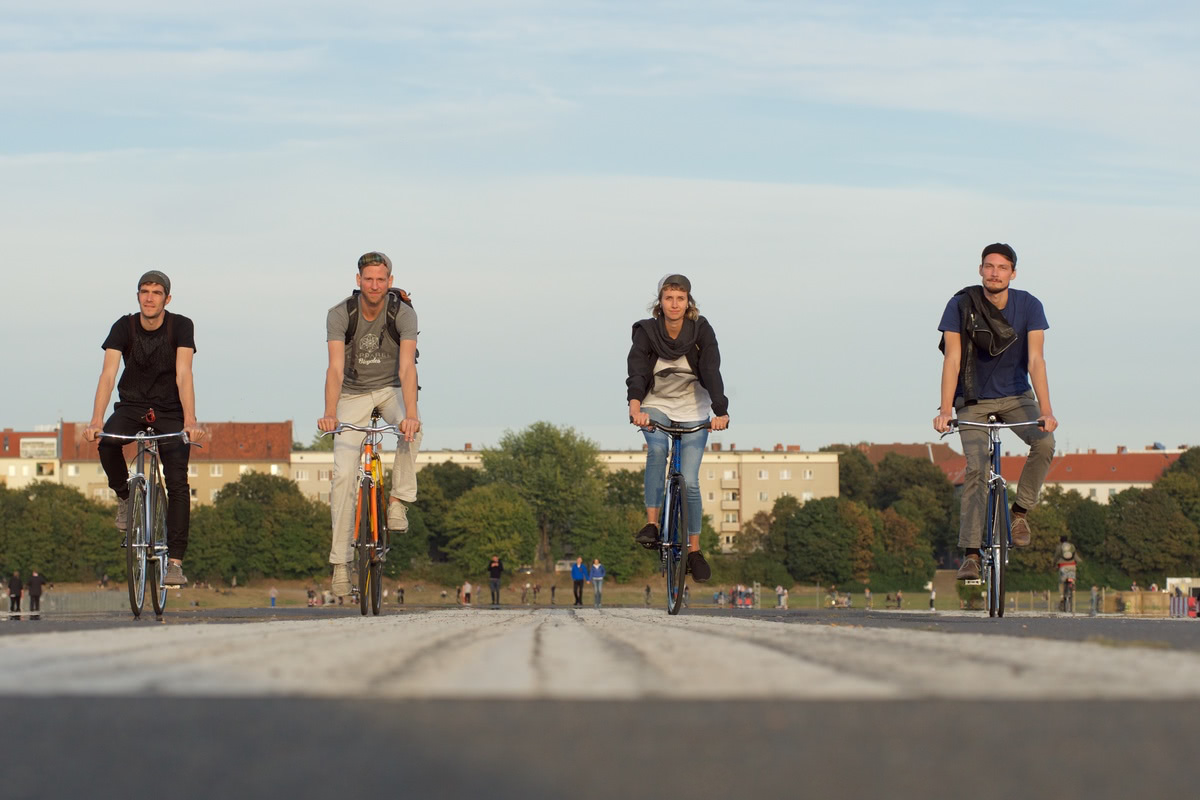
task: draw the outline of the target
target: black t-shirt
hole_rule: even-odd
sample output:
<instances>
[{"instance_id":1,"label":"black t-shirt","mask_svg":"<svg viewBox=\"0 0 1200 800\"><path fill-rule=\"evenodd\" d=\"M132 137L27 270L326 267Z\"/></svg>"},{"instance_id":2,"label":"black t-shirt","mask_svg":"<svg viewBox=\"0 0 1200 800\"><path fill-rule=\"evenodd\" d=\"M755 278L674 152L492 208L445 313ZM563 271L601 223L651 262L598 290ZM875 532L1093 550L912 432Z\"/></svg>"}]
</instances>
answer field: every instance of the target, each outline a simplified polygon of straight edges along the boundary
<instances>
[{"instance_id":1,"label":"black t-shirt","mask_svg":"<svg viewBox=\"0 0 1200 800\"><path fill-rule=\"evenodd\" d=\"M21 594L23 586L22 580L19 577L14 575L9 577L8 584L9 591L11 595Z\"/></svg>"},{"instance_id":2,"label":"black t-shirt","mask_svg":"<svg viewBox=\"0 0 1200 800\"><path fill-rule=\"evenodd\" d=\"M28 586L31 594L36 595L42 594L42 589L46 581L45 577L39 574L29 577Z\"/></svg>"},{"instance_id":3,"label":"black t-shirt","mask_svg":"<svg viewBox=\"0 0 1200 800\"><path fill-rule=\"evenodd\" d=\"M124 370L117 386L121 404L132 405L140 409L153 408L157 411L177 414L183 412L176 381L176 350L182 346L195 350L193 322L187 317L164 310L164 321L156 330L148 331L141 326L139 313L123 316L114 323L101 348L121 351L124 362Z\"/></svg>"}]
</instances>

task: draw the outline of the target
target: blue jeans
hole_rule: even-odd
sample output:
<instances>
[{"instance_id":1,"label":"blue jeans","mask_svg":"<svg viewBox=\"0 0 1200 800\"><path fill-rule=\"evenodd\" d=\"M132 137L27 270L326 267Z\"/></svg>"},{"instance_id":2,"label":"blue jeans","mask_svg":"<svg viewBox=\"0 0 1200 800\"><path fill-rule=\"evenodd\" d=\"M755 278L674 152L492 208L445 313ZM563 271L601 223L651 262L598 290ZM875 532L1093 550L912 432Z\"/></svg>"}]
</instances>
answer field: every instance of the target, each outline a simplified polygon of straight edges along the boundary
<instances>
[{"instance_id":1,"label":"blue jeans","mask_svg":"<svg viewBox=\"0 0 1200 800\"><path fill-rule=\"evenodd\" d=\"M592 578L591 581L593 585L594 593L594 604L595 608L601 608L602 596L603 578Z\"/></svg>"},{"instance_id":2,"label":"blue jeans","mask_svg":"<svg viewBox=\"0 0 1200 800\"><path fill-rule=\"evenodd\" d=\"M686 484L687 516L687 535L700 535L703 512L699 482L699 468L706 445L709 431L705 429L681 436L680 457L680 470ZM665 489L665 480L671 437L662 431L642 431L648 446L644 486L646 508L662 508ZM682 428L701 424L707 420L687 421L671 421L662 412L652 408L643 408L652 420L662 424L672 424Z\"/></svg>"}]
</instances>

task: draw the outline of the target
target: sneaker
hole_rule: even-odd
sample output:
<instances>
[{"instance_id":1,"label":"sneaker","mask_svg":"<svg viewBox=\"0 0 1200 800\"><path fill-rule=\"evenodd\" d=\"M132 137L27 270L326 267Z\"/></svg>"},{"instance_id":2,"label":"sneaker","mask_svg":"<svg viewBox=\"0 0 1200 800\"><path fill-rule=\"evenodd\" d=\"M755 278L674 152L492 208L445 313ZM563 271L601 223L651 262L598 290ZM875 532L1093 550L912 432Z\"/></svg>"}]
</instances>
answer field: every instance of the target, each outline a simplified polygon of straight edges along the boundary
<instances>
[{"instance_id":1,"label":"sneaker","mask_svg":"<svg viewBox=\"0 0 1200 800\"><path fill-rule=\"evenodd\" d=\"M1013 546L1018 548L1029 546L1031 541L1031 531L1025 513L1013 513L1011 527L1011 538Z\"/></svg>"},{"instance_id":2,"label":"sneaker","mask_svg":"<svg viewBox=\"0 0 1200 800\"><path fill-rule=\"evenodd\" d=\"M182 570L181 564L169 560L164 583L171 586L180 586L185 585L189 582Z\"/></svg>"},{"instance_id":3,"label":"sneaker","mask_svg":"<svg viewBox=\"0 0 1200 800\"><path fill-rule=\"evenodd\" d=\"M118 497L116 506L115 525L116 529L123 532L127 531L128 523L127 516L128 518L129 498L122 498Z\"/></svg>"},{"instance_id":4,"label":"sneaker","mask_svg":"<svg viewBox=\"0 0 1200 800\"><path fill-rule=\"evenodd\" d=\"M976 552L965 557L956 574L956 580L980 580L981 575L980 568L981 561L980 557Z\"/></svg>"},{"instance_id":5,"label":"sneaker","mask_svg":"<svg viewBox=\"0 0 1200 800\"><path fill-rule=\"evenodd\" d=\"M687 572L691 573L696 582L701 583L708 581L711 576L711 569L699 550L689 552L687 558Z\"/></svg>"},{"instance_id":6,"label":"sneaker","mask_svg":"<svg viewBox=\"0 0 1200 800\"><path fill-rule=\"evenodd\" d=\"M333 564L332 593L338 597L350 595L352 590L350 574L350 563Z\"/></svg>"},{"instance_id":7,"label":"sneaker","mask_svg":"<svg viewBox=\"0 0 1200 800\"><path fill-rule=\"evenodd\" d=\"M387 524L390 531L401 533L408 531L407 509L403 502L397 498L393 497L390 499L387 516Z\"/></svg>"},{"instance_id":8,"label":"sneaker","mask_svg":"<svg viewBox=\"0 0 1200 800\"><path fill-rule=\"evenodd\" d=\"M644 546L652 547L659 542L660 533L657 524L649 523L635 535L635 542Z\"/></svg>"}]
</instances>

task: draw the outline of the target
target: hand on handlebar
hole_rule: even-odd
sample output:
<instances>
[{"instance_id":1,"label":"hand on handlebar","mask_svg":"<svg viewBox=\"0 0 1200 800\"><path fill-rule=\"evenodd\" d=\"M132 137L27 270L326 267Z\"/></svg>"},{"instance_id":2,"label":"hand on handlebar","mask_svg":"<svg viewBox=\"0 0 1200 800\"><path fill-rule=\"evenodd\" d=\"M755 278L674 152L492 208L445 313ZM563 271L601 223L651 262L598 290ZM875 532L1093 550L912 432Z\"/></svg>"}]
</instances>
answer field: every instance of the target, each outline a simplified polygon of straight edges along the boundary
<instances>
[{"instance_id":1,"label":"hand on handlebar","mask_svg":"<svg viewBox=\"0 0 1200 800\"><path fill-rule=\"evenodd\" d=\"M84 430L83 436L86 442L95 442L99 440L97 434L101 432L103 428L103 425L89 424Z\"/></svg>"},{"instance_id":2,"label":"hand on handlebar","mask_svg":"<svg viewBox=\"0 0 1200 800\"><path fill-rule=\"evenodd\" d=\"M1056 418L1052 413L1042 415L1037 419L1040 424L1040 427L1048 433L1053 431L1059 426Z\"/></svg>"},{"instance_id":3,"label":"hand on handlebar","mask_svg":"<svg viewBox=\"0 0 1200 800\"><path fill-rule=\"evenodd\" d=\"M641 428L647 429L651 427L651 423L649 414L644 412L640 412L636 413L630 413L630 419L631 423Z\"/></svg>"},{"instance_id":4,"label":"hand on handlebar","mask_svg":"<svg viewBox=\"0 0 1200 800\"><path fill-rule=\"evenodd\" d=\"M421 423L417 418L406 417L398 426L401 431L404 435L404 441L409 442L414 441L415 435L421 428Z\"/></svg>"},{"instance_id":5,"label":"hand on handlebar","mask_svg":"<svg viewBox=\"0 0 1200 800\"><path fill-rule=\"evenodd\" d=\"M941 413L933 419L933 426L936 431L943 434L949 431L953 426L955 421L953 413Z\"/></svg>"},{"instance_id":6,"label":"hand on handlebar","mask_svg":"<svg viewBox=\"0 0 1200 800\"><path fill-rule=\"evenodd\" d=\"M729 425L729 417L727 414L722 416L718 416L711 419L710 424L710 429L713 431L718 431L725 430Z\"/></svg>"},{"instance_id":7,"label":"hand on handlebar","mask_svg":"<svg viewBox=\"0 0 1200 800\"><path fill-rule=\"evenodd\" d=\"M320 431L327 433L334 431L338 426L338 421L336 416L323 416L317 421L317 426Z\"/></svg>"}]
</instances>

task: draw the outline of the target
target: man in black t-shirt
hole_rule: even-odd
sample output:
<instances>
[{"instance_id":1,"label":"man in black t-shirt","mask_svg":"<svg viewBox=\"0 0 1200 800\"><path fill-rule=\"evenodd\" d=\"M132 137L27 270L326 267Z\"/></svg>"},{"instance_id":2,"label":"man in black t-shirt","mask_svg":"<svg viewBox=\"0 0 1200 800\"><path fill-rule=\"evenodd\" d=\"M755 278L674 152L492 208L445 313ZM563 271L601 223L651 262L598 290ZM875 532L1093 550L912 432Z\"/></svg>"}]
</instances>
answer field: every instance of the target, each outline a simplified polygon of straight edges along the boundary
<instances>
[{"instance_id":1,"label":"man in black t-shirt","mask_svg":"<svg viewBox=\"0 0 1200 800\"><path fill-rule=\"evenodd\" d=\"M43 592L43 588L47 582L44 576L40 575L37 570L33 570L30 578L28 582L28 587L30 595L30 610L35 612L40 610L40 599Z\"/></svg>"},{"instance_id":2,"label":"man in black t-shirt","mask_svg":"<svg viewBox=\"0 0 1200 800\"><path fill-rule=\"evenodd\" d=\"M131 435L151 425L157 433L174 433L184 429L192 442L202 440L204 433L196 422L192 365L195 349L193 320L165 310L171 299L169 277L156 269L145 273L138 282L139 313L122 316L112 326L102 346L105 353L91 420L84 433L86 441L95 441L98 431ZM159 448L168 496L167 529L169 561L166 584L186 584L181 564L187 548L190 513L190 490L188 482L189 447L177 441L163 441ZM125 531L129 492L127 467L120 441L105 439L99 443L100 460L117 499L116 528ZM107 422L103 419L115 385L120 398ZM116 378L123 358L125 367L118 384Z\"/></svg>"},{"instance_id":3,"label":"man in black t-shirt","mask_svg":"<svg viewBox=\"0 0 1200 800\"><path fill-rule=\"evenodd\" d=\"M10 613L20 612L21 608L21 599L23 587L23 583L21 579L19 569L14 571L8 582L8 587L10 599Z\"/></svg>"}]
</instances>

